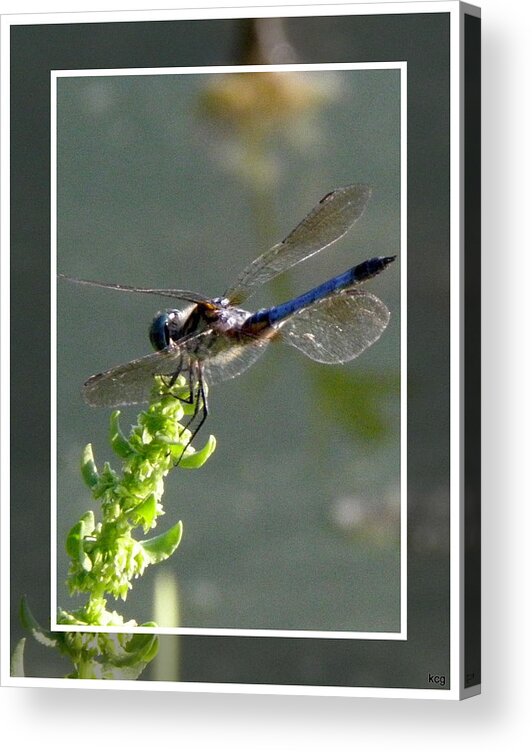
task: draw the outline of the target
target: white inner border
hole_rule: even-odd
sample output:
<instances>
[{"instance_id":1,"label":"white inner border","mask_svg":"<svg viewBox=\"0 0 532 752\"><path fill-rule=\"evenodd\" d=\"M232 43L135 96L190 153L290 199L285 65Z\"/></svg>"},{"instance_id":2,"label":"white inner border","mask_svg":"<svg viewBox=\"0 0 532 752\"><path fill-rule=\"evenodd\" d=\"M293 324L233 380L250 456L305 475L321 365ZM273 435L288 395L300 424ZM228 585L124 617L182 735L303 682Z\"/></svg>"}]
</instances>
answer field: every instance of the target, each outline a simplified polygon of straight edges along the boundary
<instances>
[{"instance_id":1,"label":"white inner border","mask_svg":"<svg viewBox=\"0 0 532 752\"><path fill-rule=\"evenodd\" d=\"M407 217L406 206L407 120L406 86L407 72L405 62L377 63L307 64L194 67L51 71L51 341L51 606L50 623L53 631L114 632L126 634L143 633L166 634L197 634L225 636L274 637L382 640L405 640L407 619L407 511L406 372L407 263L406 259ZM91 627L57 624L57 429L56 421L57 413L57 219L57 78L129 76L238 74L261 72L303 72L389 70L400 70L401 203L400 210L401 242L400 254L401 264L401 453L400 461L401 481L401 509L400 524L401 546L400 565L401 569L400 584L401 596L399 632L357 632L326 630L209 628L195 627Z\"/></svg>"},{"instance_id":2,"label":"white inner border","mask_svg":"<svg viewBox=\"0 0 532 752\"><path fill-rule=\"evenodd\" d=\"M1 685L136 690L234 693L432 699L455 700L478 694L479 685L463 691L462 643L463 627L463 563L461 559L463 527L463 487L461 475L462 434L460 416L460 387L462 324L460 303L462 270L459 262L463 251L461 208L463 204L461 150L463 130L462 100L463 56L462 16L465 12L480 18L480 8L459 2L435 2L389 3L385 4L284 6L190 9L175 11L150 11L4 15L1 20L1 131L2 165L1 238L4 251L0 257L1 285L1 327L2 343L0 369L2 405L1 427L2 554ZM450 56L451 72L451 278L451 384L451 558L450 583L451 587L450 672L449 689L400 689L380 687L328 687L188 682L176 683L148 681L90 681L10 676L10 577L9 573L10 497L10 360L9 356L10 316L10 261L8 251L10 240L10 31L11 25L138 21L262 17L287 17L397 14L402 13L449 13L451 22Z\"/></svg>"}]
</instances>

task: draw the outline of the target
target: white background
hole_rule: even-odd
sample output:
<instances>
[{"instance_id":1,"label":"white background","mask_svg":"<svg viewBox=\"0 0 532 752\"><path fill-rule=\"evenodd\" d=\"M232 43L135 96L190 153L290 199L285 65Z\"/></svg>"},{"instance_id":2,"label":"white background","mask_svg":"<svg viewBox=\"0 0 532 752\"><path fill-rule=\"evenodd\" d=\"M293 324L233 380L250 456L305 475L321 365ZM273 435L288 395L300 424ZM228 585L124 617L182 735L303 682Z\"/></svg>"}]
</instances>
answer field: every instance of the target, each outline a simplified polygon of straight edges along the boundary
<instances>
[{"instance_id":1,"label":"white background","mask_svg":"<svg viewBox=\"0 0 532 752\"><path fill-rule=\"evenodd\" d=\"M530 709L532 670L529 629L532 619L530 584L532 516L530 469L532 464L531 427L531 338L529 319L532 280L530 227L532 210L530 151L532 140L530 49L532 45L531 5L529 0L481 0L483 23L483 555L483 695L461 703L425 701L136 692L72 691L57 689L0 689L0 738L7 748L57 749L68 745L80 752L91 749L146 750L163 746L187 751L216 749L253 750L337 750L355 748L363 750L522 750L531 749ZM137 0L61 1L0 0L1 13L137 9L238 5L238 0L177 0L173 2Z\"/></svg>"}]
</instances>

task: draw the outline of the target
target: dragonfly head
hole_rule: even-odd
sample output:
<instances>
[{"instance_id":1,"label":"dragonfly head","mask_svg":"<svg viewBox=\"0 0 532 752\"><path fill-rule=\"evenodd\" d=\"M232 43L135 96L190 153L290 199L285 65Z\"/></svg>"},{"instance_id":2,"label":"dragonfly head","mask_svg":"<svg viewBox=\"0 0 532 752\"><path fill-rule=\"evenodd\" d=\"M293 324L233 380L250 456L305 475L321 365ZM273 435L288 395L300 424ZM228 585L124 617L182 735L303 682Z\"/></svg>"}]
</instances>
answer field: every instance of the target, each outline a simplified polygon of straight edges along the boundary
<instances>
[{"instance_id":1,"label":"dragonfly head","mask_svg":"<svg viewBox=\"0 0 532 752\"><path fill-rule=\"evenodd\" d=\"M170 345L172 341L178 339L183 328L185 321L189 315L189 311L182 311L171 309L165 311L159 312L153 320L149 330L149 335L151 343L154 349L158 351L163 350Z\"/></svg>"}]
</instances>

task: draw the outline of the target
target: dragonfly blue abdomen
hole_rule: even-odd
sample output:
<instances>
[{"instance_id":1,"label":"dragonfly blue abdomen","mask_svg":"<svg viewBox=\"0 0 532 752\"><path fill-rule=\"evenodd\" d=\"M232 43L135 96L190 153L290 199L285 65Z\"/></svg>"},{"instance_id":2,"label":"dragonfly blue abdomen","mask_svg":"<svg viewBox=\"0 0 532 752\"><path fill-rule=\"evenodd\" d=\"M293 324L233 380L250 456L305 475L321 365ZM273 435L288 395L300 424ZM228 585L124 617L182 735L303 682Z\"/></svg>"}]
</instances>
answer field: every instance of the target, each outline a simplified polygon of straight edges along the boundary
<instances>
[{"instance_id":1,"label":"dragonfly blue abdomen","mask_svg":"<svg viewBox=\"0 0 532 752\"><path fill-rule=\"evenodd\" d=\"M273 307L260 309L249 317L246 321L246 328L252 329L275 324L298 311L332 294L376 276L397 257L390 257L375 257L365 261L351 268L342 274L338 275L295 298Z\"/></svg>"}]
</instances>

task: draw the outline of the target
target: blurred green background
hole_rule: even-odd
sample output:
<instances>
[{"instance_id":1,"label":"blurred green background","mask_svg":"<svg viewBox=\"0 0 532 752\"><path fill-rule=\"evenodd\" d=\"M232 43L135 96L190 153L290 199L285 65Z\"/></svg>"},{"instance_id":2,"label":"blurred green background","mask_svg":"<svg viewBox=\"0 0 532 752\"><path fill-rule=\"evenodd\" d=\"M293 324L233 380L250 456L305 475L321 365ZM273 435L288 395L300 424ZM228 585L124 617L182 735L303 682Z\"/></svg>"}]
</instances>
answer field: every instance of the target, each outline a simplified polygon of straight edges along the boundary
<instances>
[{"instance_id":1,"label":"blurred green background","mask_svg":"<svg viewBox=\"0 0 532 752\"><path fill-rule=\"evenodd\" d=\"M57 86L58 202L58 271L77 277L144 286L189 288L209 296L220 295L247 263L290 231L325 193L342 185L360 181L372 184L374 194L362 219L342 240L261 290L245 306L251 309L283 301L371 256L400 253L400 73L398 69L308 73L62 77ZM185 536L172 559L146 572L124 604L108 604L139 623L154 617L157 568L173 575L180 617L157 608L160 626L368 631L395 632L400 626L400 259L366 286L388 305L392 320L380 340L354 362L338 367L315 364L293 349L276 344L245 375L210 390L210 418L195 443L199 447L212 432L219 447L201 471L176 470L168 480L164 500L166 513L157 531L183 519ZM147 332L154 313L167 305L164 300L60 283L58 290L58 605L73 608L64 584L68 562L62 546L67 531L93 503L78 474L83 445L92 442L98 464L112 457L107 442L108 411L91 409L82 402L81 385L92 374L151 352ZM135 419L137 408L123 410L123 427Z\"/></svg>"}]
</instances>

